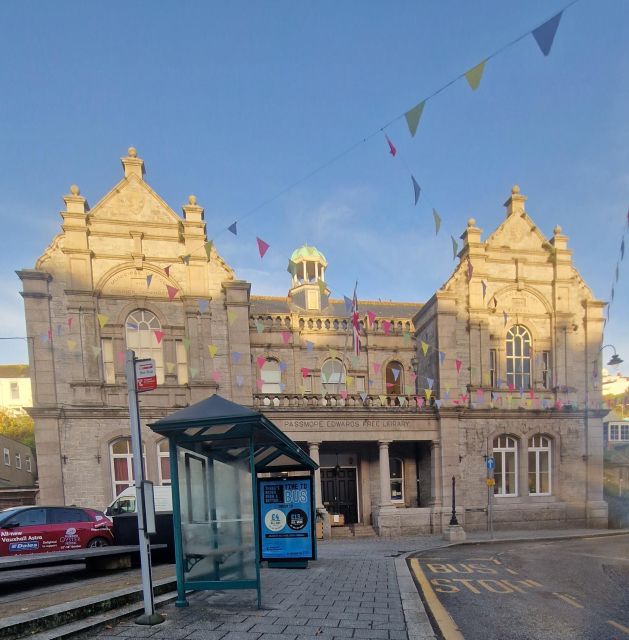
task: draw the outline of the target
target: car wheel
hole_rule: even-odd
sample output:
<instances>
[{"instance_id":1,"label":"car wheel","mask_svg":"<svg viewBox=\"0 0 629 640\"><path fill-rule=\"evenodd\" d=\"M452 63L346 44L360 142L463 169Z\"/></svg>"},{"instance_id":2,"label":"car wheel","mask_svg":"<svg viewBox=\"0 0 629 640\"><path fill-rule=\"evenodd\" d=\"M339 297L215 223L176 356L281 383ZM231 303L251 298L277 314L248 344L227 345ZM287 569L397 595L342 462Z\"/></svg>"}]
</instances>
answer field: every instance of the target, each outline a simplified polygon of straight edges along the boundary
<instances>
[{"instance_id":1,"label":"car wheel","mask_svg":"<svg viewBox=\"0 0 629 640\"><path fill-rule=\"evenodd\" d=\"M104 538L100 537L98 537L89 541L88 545L87 543L87 548L94 548L110 546L110 542Z\"/></svg>"}]
</instances>

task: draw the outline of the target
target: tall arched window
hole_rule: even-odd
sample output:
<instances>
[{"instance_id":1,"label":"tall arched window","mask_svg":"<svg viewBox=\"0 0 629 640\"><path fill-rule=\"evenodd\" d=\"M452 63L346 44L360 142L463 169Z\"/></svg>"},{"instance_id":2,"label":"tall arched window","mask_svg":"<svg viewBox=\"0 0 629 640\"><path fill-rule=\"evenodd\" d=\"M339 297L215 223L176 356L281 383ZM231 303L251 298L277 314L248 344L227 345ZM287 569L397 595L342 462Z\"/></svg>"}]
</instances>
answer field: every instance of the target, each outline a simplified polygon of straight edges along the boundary
<instances>
[{"instance_id":1,"label":"tall arched window","mask_svg":"<svg viewBox=\"0 0 629 640\"><path fill-rule=\"evenodd\" d=\"M493 454L495 461L494 478L495 482L494 489L494 494L502 496L516 496L518 493L518 487L517 466L518 458L517 439L511 436L505 434L495 438L493 444Z\"/></svg>"},{"instance_id":2,"label":"tall arched window","mask_svg":"<svg viewBox=\"0 0 629 640\"><path fill-rule=\"evenodd\" d=\"M345 384L345 368L342 362L338 359L330 359L325 361L321 369L321 379L323 390L329 393L338 393Z\"/></svg>"},{"instance_id":3,"label":"tall arched window","mask_svg":"<svg viewBox=\"0 0 629 640\"><path fill-rule=\"evenodd\" d=\"M403 366L398 361L392 361L387 364L385 374L386 393L389 395L394 395L398 396L402 395L403 385Z\"/></svg>"},{"instance_id":4,"label":"tall arched window","mask_svg":"<svg viewBox=\"0 0 629 640\"><path fill-rule=\"evenodd\" d=\"M506 361L507 383L511 385L516 389L530 389L531 367L531 339L530 334L526 328L521 325L515 325L507 332L506 345Z\"/></svg>"},{"instance_id":5,"label":"tall arched window","mask_svg":"<svg viewBox=\"0 0 629 640\"><path fill-rule=\"evenodd\" d=\"M143 309L139 309L132 312L127 318L125 326L127 348L134 350L137 358L151 358L155 360L158 385L164 383L164 374L163 351L162 343L163 335L160 322L152 312Z\"/></svg>"},{"instance_id":6,"label":"tall arched window","mask_svg":"<svg viewBox=\"0 0 629 640\"><path fill-rule=\"evenodd\" d=\"M133 461L133 457L130 438L120 438L110 443L110 452L113 493L115 497L124 490L134 484ZM143 445L143 461L145 475L146 469L145 450Z\"/></svg>"},{"instance_id":7,"label":"tall arched window","mask_svg":"<svg viewBox=\"0 0 629 640\"><path fill-rule=\"evenodd\" d=\"M260 376L262 381L261 392L264 393L281 393L281 374L280 363L275 359L271 358L267 358L260 372Z\"/></svg>"},{"instance_id":8,"label":"tall arched window","mask_svg":"<svg viewBox=\"0 0 629 640\"><path fill-rule=\"evenodd\" d=\"M171 485L169 448L169 444L167 439L162 439L157 445L158 466L159 480L159 485Z\"/></svg>"},{"instance_id":9,"label":"tall arched window","mask_svg":"<svg viewBox=\"0 0 629 640\"><path fill-rule=\"evenodd\" d=\"M530 495L550 495L552 491L551 484L551 438L540 434L536 434L529 439L528 448L528 482Z\"/></svg>"}]
</instances>

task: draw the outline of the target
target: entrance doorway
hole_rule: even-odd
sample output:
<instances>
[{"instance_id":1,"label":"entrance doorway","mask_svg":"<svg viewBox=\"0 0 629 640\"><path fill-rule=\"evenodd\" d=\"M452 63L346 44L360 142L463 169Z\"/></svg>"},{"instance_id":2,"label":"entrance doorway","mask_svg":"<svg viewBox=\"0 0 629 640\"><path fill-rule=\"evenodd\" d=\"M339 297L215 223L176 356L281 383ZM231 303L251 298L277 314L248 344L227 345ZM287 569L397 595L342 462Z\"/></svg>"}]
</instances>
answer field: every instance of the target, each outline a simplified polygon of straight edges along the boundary
<instances>
[{"instance_id":1,"label":"entrance doorway","mask_svg":"<svg viewBox=\"0 0 629 640\"><path fill-rule=\"evenodd\" d=\"M357 485L356 480L356 468L321 468L322 502L329 514L343 514L346 524L358 523Z\"/></svg>"}]
</instances>

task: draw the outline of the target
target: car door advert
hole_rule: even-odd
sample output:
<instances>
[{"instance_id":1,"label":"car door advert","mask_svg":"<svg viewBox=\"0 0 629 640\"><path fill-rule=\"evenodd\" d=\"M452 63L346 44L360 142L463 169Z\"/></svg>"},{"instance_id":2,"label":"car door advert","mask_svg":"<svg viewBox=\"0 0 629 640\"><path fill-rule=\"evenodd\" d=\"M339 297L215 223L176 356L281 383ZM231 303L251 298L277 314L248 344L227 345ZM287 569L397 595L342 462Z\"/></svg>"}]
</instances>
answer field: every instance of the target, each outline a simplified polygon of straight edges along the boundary
<instances>
[{"instance_id":1,"label":"car door advert","mask_svg":"<svg viewBox=\"0 0 629 640\"><path fill-rule=\"evenodd\" d=\"M260 506L260 522L261 560L314 559L314 528L312 502L312 478L296 478L266 480L261 478L258 483L258 491Z\"/></svg>"}]
</instances>

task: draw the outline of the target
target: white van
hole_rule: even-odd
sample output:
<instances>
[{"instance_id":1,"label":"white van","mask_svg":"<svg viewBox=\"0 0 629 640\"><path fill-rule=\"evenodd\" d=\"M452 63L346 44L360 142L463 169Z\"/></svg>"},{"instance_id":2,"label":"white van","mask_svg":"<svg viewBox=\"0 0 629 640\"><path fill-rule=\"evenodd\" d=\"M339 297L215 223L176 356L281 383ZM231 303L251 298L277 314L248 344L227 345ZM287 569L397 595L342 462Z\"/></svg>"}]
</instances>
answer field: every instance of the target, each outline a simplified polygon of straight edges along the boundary
<instances>
[{"instance_id":1,"label":"white van","mask_svg":"<svg viewBox=\"0 0 629 640\"><path fill-rule=\"evenodd\" d=\"M126 513L136 513L136 489L134 485L125 489L118 495L106 509L105 514L110 517ZM156 485L153 488L155 509L155 513L172 512L172 490L170 485Z\"/></svg>"}]
</instances>

